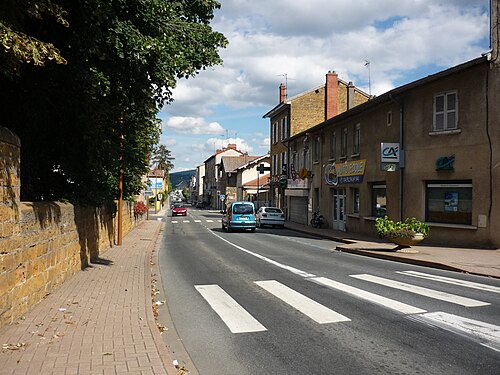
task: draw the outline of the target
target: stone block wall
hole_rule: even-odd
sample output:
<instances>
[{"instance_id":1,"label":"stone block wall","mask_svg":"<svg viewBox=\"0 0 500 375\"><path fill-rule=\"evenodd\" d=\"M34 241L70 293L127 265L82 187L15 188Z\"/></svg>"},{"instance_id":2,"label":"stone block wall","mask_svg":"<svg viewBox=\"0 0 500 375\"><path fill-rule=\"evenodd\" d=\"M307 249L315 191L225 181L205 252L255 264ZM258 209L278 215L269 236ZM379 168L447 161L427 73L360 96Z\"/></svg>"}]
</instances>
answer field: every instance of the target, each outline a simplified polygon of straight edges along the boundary
<instances>
[{"instance_id":1,"label":"stone block wall","mask_svg":"<svg viewBox=\"0 0 500 375\"><path fill-rule=\"evenodd\" d=\"M58 202L20 202L20 141L15 135L6 129L0 127L0 327L12 323L18 319L48 294L52 292L66 280L94 262L100 262L105 250L116 244L116 218L113 213L103 208L80 207ZM123 208L123 234L128 233L140 220L133 216L133 204L125 202Z\"/></svg>"}]
</instances>

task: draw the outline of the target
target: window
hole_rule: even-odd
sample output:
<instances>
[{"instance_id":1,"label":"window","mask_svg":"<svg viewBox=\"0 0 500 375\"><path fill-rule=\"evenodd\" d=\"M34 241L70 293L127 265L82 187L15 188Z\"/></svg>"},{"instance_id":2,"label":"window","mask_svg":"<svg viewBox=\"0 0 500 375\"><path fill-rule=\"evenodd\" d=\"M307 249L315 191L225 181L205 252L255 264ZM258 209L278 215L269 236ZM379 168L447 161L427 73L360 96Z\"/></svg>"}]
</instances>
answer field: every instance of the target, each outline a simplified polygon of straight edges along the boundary
<instances>
[{"instance_id":1,"label":"window","mask_svg":"<svg viewBox=\"0 0 500 375\"><path fill-rule=\"evenodd\" d=\"M274 154L273 156L272 165L272 173L273 175L277 175L278 161L278 154Z\"/></svg>"},{"instance_id":2,"label":"window","mask_svg":"<svg viewBox=\"0 0 500 375\"><path fill-rule=\"evenodd\" d=\"M347 138L348 132L347 128L343 128L342 130L341 147L341 157L344 158L347 156Z\"/></svg>"},{"instance_id":3,"label":"window","mask_svg":"<svg viewBox=\"0 0 500 375\"><path fill-rule=\"evenodd\" d=\"M272 138L271 140L273 144L279 143L278 142L278 124L276 121L273 125L271 137Z\"/></svg>"},{"instance_id":4,"label":"window","mask_svg":"<svg viewBox=\"0 0 500 375\"><path fill-rule=\"evenodd\" d=\"M426 221L443 223L472 225L472 183L469 179L465 181L437 181L427 182L426 187Z\"/></svg>"},{"instance_id":5,"label":"window","mask_svg":"<svg viewBox=\"0 0 500 375\"><path fill-rule=\"evenodd\" d=\"M440 94L434 96L434 110L433 131L441 131L452 130L457 129L458 125L458 100L456 92L448 92Z\"/></svg>"},{"instance_id":6,"label":"window","mask_svg":"<svg viewBox=\"0 0 500 375\"><path fill-rule=\"evenodd\" d=\"M377 217L383 217L387 214L386 205L386 187L385 183L377 183L372 185L372 216Z\"/></svg>"},{"instance_id":7,"label":"window","mask_svg":"<svg viewBox=\"0 0 500 375\"><path fill-rule=\"evenodd\" d=\"M320 158L320 154L321 140L319 136L317 136L316 138L315 136L314 147L314 162L318 162Z\"/></svg>"},{"instance_id":8,"label":"window","mask_svg":"<svg viewBox=\"0 0 500 375\"><path fill-rule=\"evenodd\" d=\"M352 188L351 190L352 208L352 212L355 214L359 214L359 209L360 205L359 198L360 200L359 189L357 188Z\"/></svg>"},{"instance_id":9,"label":"window","mask_svg":"<svg viewBox=\"0 0 500 375\"><path fill-rule=\"evenodd\" d=\"M392 124L392 111L388 111L387 114L387 126L391 126Z\"/></svg>"},{"instance_id":10,"label":"window","mask_svg":"<svg viewBox=\"0 0 500 375\"><path fill-rule=\"evenodd\" d=\"M281 119L281 140L288 138L289 134L288 128L288 124L287 117L285 117Z\"/></svg>"},{"instance_id":11,"label":"window","mask_svg":"<svg viewBox=\"0 0 500 375\"><path fill-rule=\"evenodd\" d=\"M281 155L281 168L280 172L282 176L283 175L288 176L287 159L287 152L283 152Z\"/></svg>"},{"instance_id":12,"label":"window","mask_svg":"<svg viewBox=\"0 0 500 375\"><path fill-rule=\"evenodd\" d=\"M355 125L353 137L353 154L355 155L359 155L360 151L360 125L359 123Z\"/></svg>"},{"instance_id":13,"label":"window","mask_svg":"<svg viewBox=\"0 0 500 375\"><path fill-rule=\"evenodd\" d=\"M333 159L333 161L336 157L336 132L332 132L330 140L330 159Z\"/></svg>"}]
</instances>

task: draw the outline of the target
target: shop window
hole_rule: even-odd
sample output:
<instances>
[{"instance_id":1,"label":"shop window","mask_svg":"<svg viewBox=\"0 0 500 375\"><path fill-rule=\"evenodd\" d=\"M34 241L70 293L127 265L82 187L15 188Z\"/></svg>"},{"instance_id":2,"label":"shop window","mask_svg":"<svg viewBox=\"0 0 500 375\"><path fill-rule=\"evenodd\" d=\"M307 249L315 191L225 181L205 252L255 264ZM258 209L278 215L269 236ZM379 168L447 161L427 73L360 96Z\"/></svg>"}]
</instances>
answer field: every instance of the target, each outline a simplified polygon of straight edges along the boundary
<instances>
[{"instance_id":1,"label":"shop window","mask_svg":"<svg viewBox=\"0 0 500 375\"><path fill-rule=\"evenodd\" d=\"M426 221L431 222L454 224L459 224L472 225L472 182L470 181L434 181L426 183Z\"/></svg>"},{"instance_id":2,"label":"shop window","mask_svg":"<svg viewBox=\"0 0 500 375\"><path fill-rule=\"evenodd\" d=\"M383 217L387 214L386 203L387 200L386 195L386 185L382 183L377 183L372 185L372 216L377 217Z\"/></svg>"},{"instance_id":3,"label":"shop window","mask_svg":"<svg viewBox=\"0 0 500 375\"><path fill-rule=\"evenodd\" d=\"M433 131L441 131L452 130L457 129L458 125L458 100L456 92L446 92L434 96L434 104L433 106L434 110Z\"/></svg>"},{"instance_id":4,"label":"shop window","mask_svg":"<svg viewBox=\"0 0 500 375\"><path fill-rule=\"evenodd\" d=\"M352 209L352 213L357 214L359 214L360 202L359 188L353 188L351 189Z\"/></svg>"}]
</instances>

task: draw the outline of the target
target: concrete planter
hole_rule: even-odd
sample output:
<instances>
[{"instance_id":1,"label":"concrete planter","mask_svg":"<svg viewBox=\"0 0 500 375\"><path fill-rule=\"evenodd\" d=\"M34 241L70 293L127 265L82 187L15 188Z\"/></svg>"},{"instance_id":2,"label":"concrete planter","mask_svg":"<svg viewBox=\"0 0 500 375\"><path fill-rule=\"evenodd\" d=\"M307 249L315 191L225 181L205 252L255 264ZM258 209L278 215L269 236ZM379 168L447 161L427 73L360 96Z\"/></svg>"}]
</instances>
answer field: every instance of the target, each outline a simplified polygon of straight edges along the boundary
<instances>
[{"instance_id":1,"label":"concrete planter","mask_svg":"<svg viewBox=\"0 0 500 375\"><path fill-rule=\"evenodd\" d=\"M410 247L416 245L424 239L424 235L421 233L415 233L415 235L414 236L410 238L406 237L394 237L388 238L390 241L394 243L400 247Z\"/></svg>"}]
</instances>

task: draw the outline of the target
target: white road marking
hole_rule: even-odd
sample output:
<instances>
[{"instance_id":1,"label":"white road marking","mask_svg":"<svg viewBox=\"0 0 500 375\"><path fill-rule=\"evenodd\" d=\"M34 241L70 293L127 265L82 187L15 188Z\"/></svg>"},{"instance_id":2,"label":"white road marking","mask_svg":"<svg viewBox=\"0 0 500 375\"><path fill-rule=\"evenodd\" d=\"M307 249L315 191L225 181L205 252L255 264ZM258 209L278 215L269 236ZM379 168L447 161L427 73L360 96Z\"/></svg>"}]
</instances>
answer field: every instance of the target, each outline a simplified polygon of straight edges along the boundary
<instances>
[{"instance_id":1,"label":"white road marking","mask_svg":"<svg viewBox=\"0 0 500 375\"><path fill-rule=\"evenodd\" d=\"M194 220L195 223L199 223L202 221L200 220Z\"/></svg>"},{"instance_id":2,"label":"white road marking","mask_svg":"<svg viewBox=\"0 0 500 375\"><path fill-rule=\"evenodd\" d=\"M206 220L206 222L210 222L210 223L214 221L212 220Z\"/></svg>"},{"instance_id":3,"label":"white road marking","mask_svg":"<svg viewBox=\"0 0 500 375\"><path fill-rule=\"evenodd\" d=\"M500 326L495 325L443 312L433 312L424 314L411 316L409 319L429 325L433 327L438 327L443 329L469 338L479 343L484 346L494 350L500 352Z\"/></svg>"},{"instance_id":4,"label":"white road marking","mask_svg":"<svg viewBox=\"0 0 500 375\"><path fill-rule=\"evenodd\" d=\"M335 281L324 277L317 277L309 279L317 283L355 296L360 298L405 314L417 314L426 312L426 310L400 302L363 290L344 284Z\"/></svg>"},{"instance_id":5,"label":"white road marking","mask_svg":"<svg viewBox=\"0 0 500 375\"><path fill-rule=\"evenodd\" d=\"M183 223L190 223L190 220L183 220Z\"/></svg>"},{"instance_id":6,"label":"white road marking","mask_svg":"<svg viewBox=\"0 0 500 375\"><path fill-rule=\"evenodd\" d=\"M221 288L217 285L195 285L196 289L225 323L232 333L258 332L265 331L268 330L261 324L240 305Z\"/></svg>"},{"instance_id":7,"label":"white road marking","mask_svg":"<svg viewBox=\"0 0 500 375\"><path fill-rule=\"evenodd\" d=\"M340 322L350 321L350 319L328 308L309 298L274 280L270 280L268 281L257 281L254 283L261 287L278 298L315 321L320 324Z\"/></svg>"},{"instance_id":8,"label":"white road marking","mask_svg":"<svg viewBox=\"0 0 500 375\"><path fill-rule=\"evenodd\" d=\"M268 258L261 255L253 252L235 244L227 240L222 237L211 231L210 231L213 235L232 246L246 253L265 261L276 266L287 270L302 277L308 278L309 277L315 277L316 275L308 273L299 269L280 263Z\"/></svg>"},{"instance_id":9,"label":"white road marking","mask_svg":"<svg viewBox=\"0 0 500 375\"><path fill-rule=\"evenodd\" d=\"M367 274L362 274L360 275L349 275L352 277L366 281L389 287L432 298L468 307L474 307L490 305L489 303L468 298L456 295L434 290L401 282Z\"/></svg>"},{"instance_id":10,"label":"white road marking","mask_svg":"<svg viewBox=\"0 0 500 375\"><path fill-rule=\"evenodd\" d=\"M494 286L468 281L446 277L423 273L415 271L397 271L396 273L409 276L431 280L445 283L452 284L475 289L487 291L495 293L500 293L500 288Z\"/></svg>"},{"instance_id":11,"label":"white road marking","mask_svg":"<svg viewBox=\"0 0 500 375\"><path fill-rule=\"evenodd\" d=\"M171 223L177 224L179 222L176 220L172 220Z\"/></svg>"}]
</instances>

